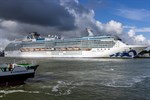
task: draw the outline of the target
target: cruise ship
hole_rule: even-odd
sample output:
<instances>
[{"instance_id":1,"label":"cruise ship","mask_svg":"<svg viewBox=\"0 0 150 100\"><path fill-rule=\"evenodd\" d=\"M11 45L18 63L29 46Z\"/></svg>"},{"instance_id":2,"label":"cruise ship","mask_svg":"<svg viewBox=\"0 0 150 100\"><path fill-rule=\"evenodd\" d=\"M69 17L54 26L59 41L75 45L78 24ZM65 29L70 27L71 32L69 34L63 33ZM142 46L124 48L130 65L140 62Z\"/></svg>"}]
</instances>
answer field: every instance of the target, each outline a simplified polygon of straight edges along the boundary
<instances>
[{"instance_id":1,"label":"cruise ship","mask_svg":"<svg viewBox=\"0 0 150 100\"><path fill-rule=\"evenodd\" d=\"M98 57L134 57L138 56L139 53L147 47L148 46L142 45L130 45L126 44L119 38L115 36L91 36L78 38L62 39L60 37L56 36L49 36L44 38L40 36L41 35L36 32L32 32L24 39L19 39L14 41L6 46L5 51L5 57L89 57L93 58Z\"/></svg>"}]
</instances>

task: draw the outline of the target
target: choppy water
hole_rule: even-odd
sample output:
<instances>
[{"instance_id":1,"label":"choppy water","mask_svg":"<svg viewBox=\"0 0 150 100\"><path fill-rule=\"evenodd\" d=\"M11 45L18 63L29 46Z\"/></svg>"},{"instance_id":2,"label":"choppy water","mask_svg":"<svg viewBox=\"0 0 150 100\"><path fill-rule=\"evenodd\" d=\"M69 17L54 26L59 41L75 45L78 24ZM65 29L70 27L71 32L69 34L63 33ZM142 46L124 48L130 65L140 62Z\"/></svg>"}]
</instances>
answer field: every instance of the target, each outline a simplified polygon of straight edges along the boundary
<instances>
[{"instance_id":1,"label":"choppy water","mask_svg":"<svg viewBox=\"0 0 150 100\"><path fill-rule=\"evenodd\" d=\"M6 87L0 88L0 100L56 100L150 100L150 59L79 59L52 59L47 59L24 59L27 60L34 60L40 65L36 72L35 78L27 80L24 85L20 85L11 87ZM12 62L15 60L12 58L0 58L0 62ZM16 62L23 59L15 59Z\"/></svg>"}]
</instances>

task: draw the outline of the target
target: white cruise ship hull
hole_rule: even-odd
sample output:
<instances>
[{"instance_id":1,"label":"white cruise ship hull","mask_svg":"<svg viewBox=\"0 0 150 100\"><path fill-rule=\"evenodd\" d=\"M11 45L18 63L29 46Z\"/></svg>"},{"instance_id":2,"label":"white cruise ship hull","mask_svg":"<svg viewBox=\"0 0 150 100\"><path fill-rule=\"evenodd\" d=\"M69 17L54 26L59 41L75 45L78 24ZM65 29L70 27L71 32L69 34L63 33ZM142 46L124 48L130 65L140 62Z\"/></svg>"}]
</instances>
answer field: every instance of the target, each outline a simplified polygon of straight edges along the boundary
<instances>
[{"instance_id":1,"label":"white cruise ship hull","mask_svg":"<svg viewBox=\"0 0 150 100\"><path fill-rule=\"evenodd\" d=\"M94 36L78 38L66 39L57 39L53 37L54 38L41 38L39 34L35 33L30 33L32 34L29 34L28 38L20 41L15 41L7 45L7 46L5 49L5 57L92 57L90 58L99 57L136 57L140 52L146 48L146 46L138 45L128 45L121 41L121 39L117 37L111 36Z\"/></svg>"},{"instance_id":2,"label":"white cruise ship hull","mask_svg":"<svg viewBox=\"0 0 150 100\"><path fill-rule=\"evenodd\" d=\"M136 57L138 54L139 53L147 47L145 46L140 46L136 45L132 46L133 45L128 45L124 47L120 47L116 48L118 47L108 48L94 48L89 51L85 51L81 50L77 51L34 51L26 52L22 52L18 50L19 51L9 51L5 52L5 57L30 57L28 58L35 57L39 57L37 58L42 57L90 57L92 58L97 57L95 58L100 57Z\"/></svg>"}]
</instances>

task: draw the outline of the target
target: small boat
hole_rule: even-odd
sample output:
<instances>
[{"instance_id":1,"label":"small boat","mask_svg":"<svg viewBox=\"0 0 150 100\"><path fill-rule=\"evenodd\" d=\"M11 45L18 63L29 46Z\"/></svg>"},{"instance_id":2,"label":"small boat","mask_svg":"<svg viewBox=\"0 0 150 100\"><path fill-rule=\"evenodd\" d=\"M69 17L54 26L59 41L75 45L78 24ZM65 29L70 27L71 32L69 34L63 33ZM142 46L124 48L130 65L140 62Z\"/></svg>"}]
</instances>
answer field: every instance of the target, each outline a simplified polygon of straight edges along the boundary
<instances>
[{"instance_id":1,"label":"small boat","mask_svg":"<svg viewBox=\"0 0 150 100\"><path fill-rule=\"evenodd\" d=\"M33 78L35 74L35 72L37 68L39 65L35 65L24 63L19 64L13 63L13 64L11 63L9 64L2 64L0 67L0 85L8 85L12 83L14 84L17 83L23 82L29 78Z\"/></svg>"}]
</instances>

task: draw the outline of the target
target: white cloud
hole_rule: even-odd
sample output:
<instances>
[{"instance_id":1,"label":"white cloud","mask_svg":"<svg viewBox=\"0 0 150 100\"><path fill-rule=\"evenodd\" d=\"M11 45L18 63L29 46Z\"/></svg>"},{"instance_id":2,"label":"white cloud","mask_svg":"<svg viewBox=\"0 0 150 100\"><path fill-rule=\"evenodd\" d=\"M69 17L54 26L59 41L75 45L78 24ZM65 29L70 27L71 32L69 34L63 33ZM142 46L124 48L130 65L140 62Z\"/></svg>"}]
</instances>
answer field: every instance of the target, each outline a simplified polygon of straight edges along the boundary
<instances>
[{"instance_id":1,"label":"white cloud","mask_svg":"<svg viewBox=\"0 0 150 100\"><path fill-rule=\"evenodd\" d=\"M102 23L94 18L95 17L95 13L94 10L89 10L88 12L84 12L80 13L75 10L75 8L68 8L68 7L67 5L67 9L75 18L75 24L78 28L76 32L76 35L81 36L85 36L86 33L82 31L86 30L84 29L87 28L91 28L94 32L95 35L109 34L114 35L117 33L117 34L121 34L123 31L123 27L122 23L112 20L107 23Z\"/></svg>"},{"instance_id":2,"label":"white cloud","mask_svg":"<svg viewBox=\"0 0 150 100\"><path fill-rule=\"evenodd\" d=\"M126 25L122 27L125 29L134 29L136 27L134 26L128 26Z\"/></svg>"},{"instance_id":3,"label":"white cloud","mask_svg":"<svg viewBox=\"0 0 150 100\"><path fill-rule=\"evenodd\" d=\"M8 30L13 30L17 28L18 26L17 22L9 20L3 20L2 22L1 20L0 26L7 29Z\"/></svg>"},{"instance_id":4,"label":"white cloud","mask_svg":"<svg viewBox=\"0 0 150 100\"><path fill-rule=\"evenodd\" d=\"M6 45L10 43L10 41L8 39L4 38L0 38L0 50L3 50L6 46Z\"/></svg>"},{"instance_id":5,"label":"white cloud","mask_svg":"<svg viewBox=\"0 0 150 100\"><path fill-rule=\"evenodd\" d=\"M147 21L148 18L149 20L150 16L150 11L145 9L139 9L125 8L119 8L121 9L117 9L117 15L121 16L128 19L142 21Z\"/></svg>"},{"instance_id":6,"label":"white cloud","mask_svg":"<svg viewBox=\"0 0 150 100\"><path fill-rule=\"evenodd\" d=\"M136 28L135 31L138 32L150 32L150 27L147 27L143 28Z\"/></svg>"},{"instance_id":7,"label":"white cloud","mask_svg":"<svg viewBox=\"0 0 150 100\"><path fill-rule=\"evenodd\" d=\"M127 33L129 37L134 44L150 44L149 40L150 42L150 40L146 39L147 38L142 35L143 34L137 35L134 29L130 29L128 33Z\"/></svg>"},{"instance_id":8,"label":"white cloud","mask_svg":"<svg viewBox=\"0 0 150 100\"><path fill-rule=\"evenodd\" d=\"M128 37L133 37L135 34L135 30L132 29L131 28L127 34L130 36Z\"/></svg>"},{"instance_id":9,"label":"white cloud","mask_svg":"<svg viewBox=\"0 0 150 100\"><path fill-rule=\"evenodd\" d=\"M96 21L96 23L95 23L97 27L101 30L104 30L104 26L100 21Z\"/></svg>"},{"instance_id":10,"label":"white cloud","mask_svg":"<svg viewBox=\"0 0 150 100\"><path fill-rule=\"evenodd\" d=\"M142 33L144 33L144 32L150 32L150 28L149 27L145 27L145 28L136 28L136 27L132 27L132 26L131 27L129 26L127 28L129 28L129 31L127 33L129 37L132 40L132 43L134 43L134 44L150 44L150 40L145 37ZM138 33L139 35L135 34ZM140 32L141 34L139 34ZM126 28L126 27L125 27Z\"/></svg>"},{"instance_id":11,"label":"white cloud","mask_svg":"<svg viewBox=\"0 0 150 100\"><path fill-rule=\"evenodd\" d=\"M76 11L77 7L71 7L66 5L63 0L62 0L63 4L62 6L66 7L69 12L75 17L75 25L79 28L74 32L79 36L85 36L89 35L84 32L85 27L86 28L91 28L94 32L95 35L107 35L107 34L111 35L115 35L119 36L124 39L126 39L123 41L131 41L128 43L137 44L149 43L148 40L142 34L138 35L137 36L136 32L148 32L149 30L149 28L145 28L139 29L134 26L127 26L129 25L123 26L122 23L118 22L114 20L110 20L109 22L105 23L103 23L99 21L94 18L95 16L94 10L86 10L81 12L83 13ZM143 9L119 9L120 13L122 13L122 16L132 19L137 20L145 20L145 19L150 17L150 11ZM129 32L125 32L124 28L125 29L130 29ZM76 4L79 5L79 3Z\"/></svg>"},{"instance_id":12,"label":"white cloud","mask_svg":"<svg viewBox=\"0 0 150 100\"><path fill-rule=\"evenodd\" d=\"M138 27L132 26L123 26L124 29L134 29L135 32L147 33L150 32L150 27L136 28Z\"/></svg>"},{"instance_id":13,"label":"white cloud","mask_svg":"<svg viewBox=\"0 0 150 100\"><path fill-rule=\"evenodd\" d=\"M66 32L62 35L73 36L78 36L76 37L83 36L88 36L88 33L85 32L85 28L89 28L93 30L95 36L96 35L107 35L107 34L111 35L115 35L120 36L120 37L126 39L123 41L132 41L132 43L137 44L145 43L147 42L146 38L142 35L136 35L136 33L135 26L123 26L122 23L118 22L114 20L110 20L109 22L105 23L103 23L95 19L95 14L94 10L90 9L88 9L82 8L78 1L79 0L59 0L61 1L61 5L66 8L66 10L75 17L75 23L74 23L77 27L77 29L72 31ZM124 28L129 28L133 29L128 32L124 32ZM72 6L69 5L73 3L69 3L72 2L75 1L76 4L75 4ZM136 13L140 14L143 12L139 11ZM80 11L76 10L79 8L83 11ZM143 10L141 11L148 12L147 10ZM140 19L144 18L142 17L138 18Z\"/></svg>"},{"instance_id":14,"label":"white cloud","mask_svg":"<svg viewBox=\"0 0 150 100\"><path fill-rule=\"evenodd\" d=\"M135 36L135 40L139 42L144 42L146 39L142 34L140 35Z\"/></svg>"},{"instance_id":15,"label":"white cloud","mask_svg":"<svg viewBox=\"0 0 150 100\"><path fill-rule=\"evenodd\" d=\"M75 18L75 24L77 27L78 28L75 33L76 33L77 36L84 36L86 35L87 37L88 33L82 32L86 29L84 28L91 28L94 32L95 35L110 34L115 35L117 32L117 34L121 34L123 30L123 28L122 23L112 20L107 23L102 23L94 18L95 17L95 13L94 10L90 9L92 10L87 9L89 10L85 9L86 10L82 11L82 13L77 10L76 11L76 7L71 7L66 4L69 3L69 0L64 1L62 0L61 1L61 5L65 7L71 15L72 14ZM67 35L69 35L68 33Z\"/></svg>"},{"instance_id":16,"label":"white cloud","mask_svg":"<svg viewBox=\"0 0 150 100\"><path fill-rule=\"evenodd\" d=\"M104 25L105 31L109 33L112 33L121 34L123 30L123 27L121 23L119 22L117 22L113 20L110 21Z\"/></svg>"}]
</instances>

